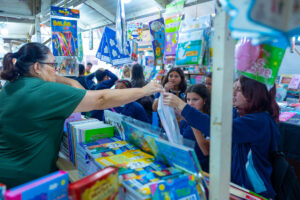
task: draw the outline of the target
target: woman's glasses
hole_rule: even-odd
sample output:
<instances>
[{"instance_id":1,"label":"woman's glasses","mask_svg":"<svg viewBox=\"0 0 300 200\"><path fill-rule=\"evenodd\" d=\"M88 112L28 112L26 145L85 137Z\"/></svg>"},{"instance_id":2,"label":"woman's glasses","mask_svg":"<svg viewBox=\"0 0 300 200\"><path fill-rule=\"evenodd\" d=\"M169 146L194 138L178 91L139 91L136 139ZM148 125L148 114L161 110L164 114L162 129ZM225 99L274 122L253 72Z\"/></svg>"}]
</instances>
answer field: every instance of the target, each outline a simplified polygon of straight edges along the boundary
<instances>
[{"instance_id":1,"label":"woman's glasses","mask_svg":"<svg viewBox=\"0 0 300 200\"><path fill-rule=\"evenodd\" d=\"M39 62L39 63L48 65L55 69L57 69L58 65L58 63L53 62L55 63L45 62Z\"/></svg>"}]
</instances>

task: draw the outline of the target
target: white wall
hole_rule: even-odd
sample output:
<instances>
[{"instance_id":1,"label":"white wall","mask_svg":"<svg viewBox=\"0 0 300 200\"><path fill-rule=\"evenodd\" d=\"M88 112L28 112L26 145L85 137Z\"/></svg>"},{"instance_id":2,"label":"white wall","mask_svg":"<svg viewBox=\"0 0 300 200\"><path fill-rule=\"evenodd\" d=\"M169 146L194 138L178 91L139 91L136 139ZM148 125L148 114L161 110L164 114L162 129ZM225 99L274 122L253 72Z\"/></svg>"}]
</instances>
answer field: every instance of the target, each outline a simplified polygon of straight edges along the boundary
<instances>
[{"instance_id":1,"label":"white wall","mask_svg":"<svg viewBox=\"0 0 300 200\"><path fill-rule=\"evenodd\" d=\"M286 52L284 57L279 71L279 75L286 74L300 74L300 54L299 56L296 52L292 53L291 54L290 48L287 48ZM299 52L300 50L300 46L298 45L297 44L296 48Z\"/></svg>"}]
</instances>

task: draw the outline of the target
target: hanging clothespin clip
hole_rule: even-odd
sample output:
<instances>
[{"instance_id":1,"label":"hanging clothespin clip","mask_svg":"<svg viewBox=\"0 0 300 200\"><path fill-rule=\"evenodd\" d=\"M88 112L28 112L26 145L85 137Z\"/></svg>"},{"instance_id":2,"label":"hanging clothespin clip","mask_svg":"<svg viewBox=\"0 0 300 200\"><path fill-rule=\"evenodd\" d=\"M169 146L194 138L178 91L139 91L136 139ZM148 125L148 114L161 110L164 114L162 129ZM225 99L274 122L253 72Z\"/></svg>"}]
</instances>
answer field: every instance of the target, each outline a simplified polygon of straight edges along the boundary
<instances>
[{"instance_id":1,"label":"hanging clothespin clip","mask_svg":"<svg viewBox=\"0 0 300 200\"><path fill-rule=\"evenodd\" d=\"M66 2L67 4L67 0L65 0L64 3L64 8L67 9Z\"/></svg>"}]
</instances>

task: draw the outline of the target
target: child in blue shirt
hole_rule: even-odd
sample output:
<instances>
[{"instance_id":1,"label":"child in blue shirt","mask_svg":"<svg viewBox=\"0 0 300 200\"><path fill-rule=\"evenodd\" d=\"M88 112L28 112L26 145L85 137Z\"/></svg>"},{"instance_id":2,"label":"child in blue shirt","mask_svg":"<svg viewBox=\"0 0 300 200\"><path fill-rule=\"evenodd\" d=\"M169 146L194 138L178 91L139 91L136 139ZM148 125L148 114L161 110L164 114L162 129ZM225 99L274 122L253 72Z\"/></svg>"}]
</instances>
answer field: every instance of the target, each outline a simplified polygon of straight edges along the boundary
<instances>
[{"instance_id":1,"label":"child in blue shirt","mask_svg":"<svg viewBox=\"0 0 300 200\"><path fill-rule=\"evenodd\" d=\"M206 114L210 114L210 93L206 86L202 84L198 84L191 86L187 89L186 94L186 100L187 104L196 109ZM199 161L202 168L205 172L209 172L209 157L208 155L204 155L200 148L197 144L196 138L193 131L191 127L186 119L184 119L180 121L180 131L184 138L189 139L196 142L196 144L194 148ZM205 137L209 137L209 134L206 134Z\"/></svg>"},{"instance_id":2,"label":"child in blue shirt","mask_svg":"<svg viewBox=\"0 0 300 200\"><path fill-rule=\"evenodd\" d=\"M114 74L108 70L100 69L97 70L97 71L87 76L86 77L86 83L88 87L89 90L95 90L108 89L112 87L118 79L118 77ZM97 80L97 85L93 80L93 79L95 76Z\"/></svg>"},{"instance_id":3,"label":"child in blue shirt","mask_svg":"<svg viewBox=\"0 0 300 200\"><path fill-rule=\"evenodd\" d=\"M142 106L142 105L137 102L132 102L121 106L108 109L109 110L131 117L138 120L143 121L148 123L149 121L146 112ZM115 89L124 89L131 88L131 83L127 80L118 80L116 84ZM100 118L104 120L104 115L103 117L104 112L99 110L94 112L94 117Z\"/></svg>"},{"instance_id":4,"label":"child in blue shirt","mask_svg":"<svg viewBox=\"0 0 300 200\"><path fill-rule=\"evenodd\" d=\"M265 85L254 80L241 76L235 85L233 99L233 103L237 110L238 115L233 119L232 132L232 154L231 177L232 182L251 190L267 198L274 198L276 194L272 186L271 181L272 166L270 161L270 157L273 152L277 150L277 143L279 135L279 131L276 124L279 116L279 108L275 100L276 90L275 86L269 92ZM202 135L209 135L210 127L210 119L209 115L205 114L198 110L191 107L174 95L167 92L164 96L164 103L180 110L182 115L193 129L195 134L199 136L200 140L200 149L204 152L208 152L209 142Z\"/></svg>"}]
</instances>

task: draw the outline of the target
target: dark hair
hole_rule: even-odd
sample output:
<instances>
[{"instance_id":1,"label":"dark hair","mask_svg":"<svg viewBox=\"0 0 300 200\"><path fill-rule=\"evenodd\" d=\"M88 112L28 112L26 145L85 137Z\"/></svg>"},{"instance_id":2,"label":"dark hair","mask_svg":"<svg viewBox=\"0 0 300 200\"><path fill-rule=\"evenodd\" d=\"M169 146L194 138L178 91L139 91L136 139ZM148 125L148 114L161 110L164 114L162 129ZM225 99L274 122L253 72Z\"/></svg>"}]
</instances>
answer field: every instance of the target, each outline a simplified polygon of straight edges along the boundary
<instances>
[{"instance_id":1,"label":"dark hair","mask_svg":"<svg viewBox=\"0 0 300 200\"><path fill-rule=\"evenodd\" d=\"M211 78L212 80L212 72L210 72L206 74L205 77Z\"/></svg>"},{"instance_id":2,"label":"dark hair","mask_svg":"<svg viewBox=\"0 0 300 200\"><path fill-rule=\"evenodd\" d=\"M46 60L50 51L50 49L44 45L40 43L27 43L20 48L18 52L14 53L8 53L4 56L3 63L3 69L1 73L1 78L8 81L12 81L16 80L18 76L29 76L30 71L30 67L35 63L38 62L42 62ZM15 58L16 60L15 65L13 59Z\"/></svg>"},{"instance_id":3,"label":"dark hair","mask_svg":"<svg viewBox=\"0 0 300 200\"><path fill-rule=\"evenodd\" d=\"M84 75L85 71L85 68L83 64L80 64L78 65L79 69L79 75Z\"/></svg>"},{"instance_id":4,"label":"dark hair","mask_svg":"<svg viewBox=\"0 0 300 200\"><path fill-rule=\"evenodd\" d=\"M192 93L192 92L197 94L203 99L205 103L203 107L203 112L210 115L211 100L211 96L209 91L204 84L197 84L189 87L186 91L185 100L187 100L187 93Z\"/></svg>"},{"instance_id":5,"label":"dark hair","mask_svg":"<svg viewBox=\"0 0 300 200\"><path fill-rule=\"evenodd\" d=\"M266 86L263 84L259 82L241 75L239 79L241 86L242 93L246 99L248 103L247 107L241 112L243 112L242 114L254 113L259 112L263 112L268 111L272 117L277 123L279 119L279 107L275 99L276 93L276 89L275 85L268 91Z\"/></svg>"},{"instance_id":6,"label":"dark hair","mask_svg":"<svg viewBox=\"0 0 300 200\"><path fill-rule=\"evenodd\" d=\"M117 83L121 83L126 84L124 85L128 88L132 88L132 85L130 81L126 80L118 80Z\"/></svg>"},{"instance_id":7,"label":"dark hair","mask_svg":"<svg viewBox=\"0 0 300 200\"><path fill-rule=\"evenodd\" d=\"M98 82L101 82L107 74L106 71L103 71L99 69L95 72L95 76Z\"/></svg>"},{"instance_id":8,"label":"dark hair","mask_svg":"<svg viewBox=\"0 0 300 200\"><path fill-rule=\"evenodd\" d=\"M88 62L87 65L89 65L93 66L94 65L90 62Z\"/></svg>"},{"instance_id":9,"label":"dark hair","mask_svg":"<svg viewBox=\"0 0 300 200\"><path fill-rule=\"evenodd\" d=\"M135 64L135 66L134 64L132 68L131 79L132 87L142 87L146 85L147 84L145 80L145 78L143 72L143 67L141 65L137 64Z\"/></svg>"},{"instance_id":10,"label":"dark hair","mask_svg":"<svg viewBox=\"0 0 300 200\"><path fill-rule=\"evenodd\" d=\"M162 83L164 87L165 85L169 80L168 81L169 75L170 73L175 71L180 75L181 81L179 85L179 88L180 92L185 92L185 91L187 87L187 85L185 79L184 73L181 68L177 67L173 68L171 68L168 72L164 79Z\"/></svg>"}]
</instances>

